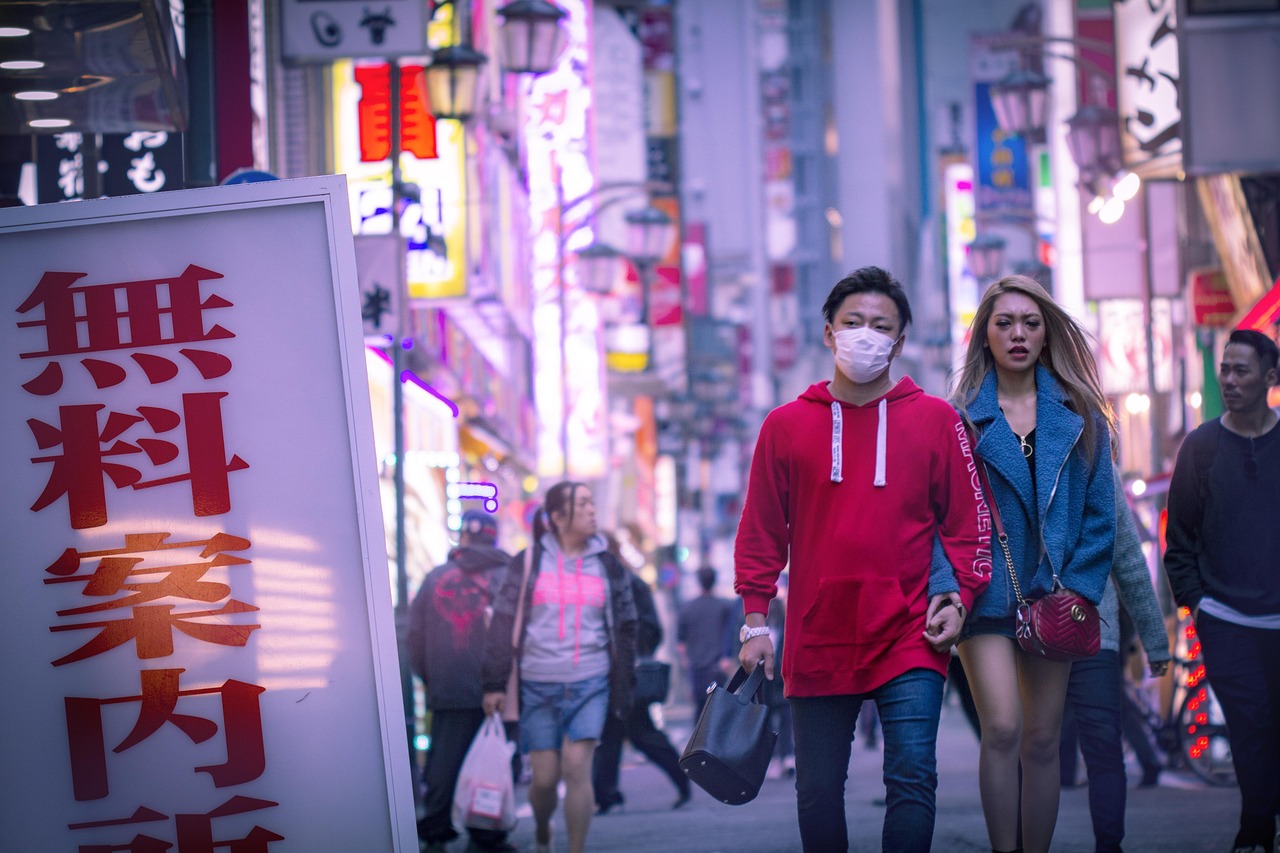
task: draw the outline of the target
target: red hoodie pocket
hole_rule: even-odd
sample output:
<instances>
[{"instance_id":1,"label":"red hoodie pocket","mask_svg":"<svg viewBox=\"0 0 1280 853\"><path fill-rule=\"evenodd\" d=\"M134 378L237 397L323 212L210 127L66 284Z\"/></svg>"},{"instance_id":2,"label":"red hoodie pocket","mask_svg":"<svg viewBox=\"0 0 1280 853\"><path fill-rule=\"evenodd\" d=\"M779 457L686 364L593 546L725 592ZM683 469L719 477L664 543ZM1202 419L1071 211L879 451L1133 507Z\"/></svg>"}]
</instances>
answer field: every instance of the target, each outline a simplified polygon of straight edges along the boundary
<instances>
[{"instance_id":1,"label":"red hoodie pocket","mask_svg":"<svg viewBox=\"0 0 1280 853\"><path fill-rule=\"evenodd\" d=\"M811 648L831 646L862 652L894 642L902 633L902 624L907 612L907 603L897 579L890 577L860 577L856 578L830 578L821 580L816 598L803 616L799 645Z\"/></svg>"}]
</instances>

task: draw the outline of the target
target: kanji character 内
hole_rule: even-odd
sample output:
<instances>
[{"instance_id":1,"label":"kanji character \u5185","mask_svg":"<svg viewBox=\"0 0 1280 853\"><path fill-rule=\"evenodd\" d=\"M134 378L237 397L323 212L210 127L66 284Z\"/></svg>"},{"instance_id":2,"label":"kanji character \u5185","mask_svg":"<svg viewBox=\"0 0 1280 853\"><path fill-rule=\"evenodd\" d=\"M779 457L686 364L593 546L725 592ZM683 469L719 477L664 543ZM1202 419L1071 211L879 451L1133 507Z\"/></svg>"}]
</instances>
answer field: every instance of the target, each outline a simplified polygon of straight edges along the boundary
<instances>
[{"instance_id":1,"label":"kanji character \u5185","mask_svg":"<svg viewBox=\"0 0 1280 853\"><path fill-rule=\"evenodd\" d=\"M220 728L213 720L175 712L179 699L212 695L220 696L226 757L225 763L196 766L193 771L208 774L217 788L247 783L259 777L265 769L265 751L259 698L266 688L236 680L228 680L218 687L180 690L179 679L184 669L142 670L140 695L108 698L65 697L66 721L74 798L78 801L103 799L110 793L106 746L104 738L103 709L111 705L141 703L137 721L128 736L111 751L121 753L143 742L167 723L172 723L194 743L202 744L214 737ZM158 764L162 759L158 756L151 764Z\"/></svg>"}]
</instances>

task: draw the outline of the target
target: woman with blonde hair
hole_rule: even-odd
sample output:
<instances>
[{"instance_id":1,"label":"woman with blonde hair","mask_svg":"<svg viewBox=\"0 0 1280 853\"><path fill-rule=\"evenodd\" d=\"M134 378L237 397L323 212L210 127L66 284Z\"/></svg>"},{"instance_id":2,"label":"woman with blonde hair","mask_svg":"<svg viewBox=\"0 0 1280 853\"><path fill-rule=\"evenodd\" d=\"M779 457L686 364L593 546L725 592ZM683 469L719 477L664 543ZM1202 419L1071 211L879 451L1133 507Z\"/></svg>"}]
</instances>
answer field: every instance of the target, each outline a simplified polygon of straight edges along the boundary
<instances>
[{"instance_id":1,"label":"woman with blonde hair","mask_svg":"<svg viewBox=\"0 0 1280 853\"><path fill-rule=\"evenodd\" d=\"M974 437L975 462L984 467L994 508L1000 513L1022 595L1031 600L1062 586L1098 604L1110 574L1116 521L1111 460L1112 414L1100 386L1097 368L1085 333L1035 280L1013 274L994 282L981 300L973 322L965 362L955 382L951 399ZM1059 736L1071 663L1051 661L1022 651L1014 638L1016 600L1007 559L1001 549L993 547L991 582L964 624L958 650L974 695L981 726L979 774L981 801L993 851L1048 851L1059 809Z\"/></svg>"},{"instance_id":2,"label":"woman with blonde hair","mask_svg":"<svg viewBox=\"0 0 1280 853\"><path fill-rule=\"evenodd\" d=\"M609 714L624 720L633 705L638 622L629 571L608 549L606 538L598 531L592 492L585 484L563 481L551 486L534 521L530 556L522 552L513 557L493 608L482 661L483 703L486 715L501 711L517 698L505 695L513 666L517 667L521 748L529 754L532 776L528 796L535 820L535 853L552 851L552 819L557 806L559 782L565 782L564 813L569 853L582 853L595 806L591 779L593 755Z\"/></svg>"}]
</instances>

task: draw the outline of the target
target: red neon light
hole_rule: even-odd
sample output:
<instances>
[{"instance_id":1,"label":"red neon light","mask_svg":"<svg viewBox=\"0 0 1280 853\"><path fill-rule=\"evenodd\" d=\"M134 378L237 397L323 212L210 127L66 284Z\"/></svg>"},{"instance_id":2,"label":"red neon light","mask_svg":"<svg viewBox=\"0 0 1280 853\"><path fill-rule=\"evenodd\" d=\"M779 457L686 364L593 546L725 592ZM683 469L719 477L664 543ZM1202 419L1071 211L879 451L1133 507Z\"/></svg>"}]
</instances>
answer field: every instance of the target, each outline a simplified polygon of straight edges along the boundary
<instances>
[{"instance_id":1,"label":"red neon light","mask_svg":"<svg viewBox=\"0 0 1280 853\"><path fill-rule=\"evenodd\" d=\"M356 66L354 70L354 79L362 87L358 110L361 162L378 162L390 157L390 68L388 64ZM407 65L401 67L401 141L402 149L420 159L433 159L438 156L436 144L436 119L429 113L423 83L422 66Z\"/></svg>"},{"instance_id":2,"label":"red neon light","mask_svg":"<svg viewBox=\"0 0 1280 853\"><path fill-rule=\"evenodd\" d=\"M1265 332L1275 324L1280 318L1280 278L1273 286L1244 317L1237 326L1238 329L1251 329Z\"/></svg>"}]
</instances>

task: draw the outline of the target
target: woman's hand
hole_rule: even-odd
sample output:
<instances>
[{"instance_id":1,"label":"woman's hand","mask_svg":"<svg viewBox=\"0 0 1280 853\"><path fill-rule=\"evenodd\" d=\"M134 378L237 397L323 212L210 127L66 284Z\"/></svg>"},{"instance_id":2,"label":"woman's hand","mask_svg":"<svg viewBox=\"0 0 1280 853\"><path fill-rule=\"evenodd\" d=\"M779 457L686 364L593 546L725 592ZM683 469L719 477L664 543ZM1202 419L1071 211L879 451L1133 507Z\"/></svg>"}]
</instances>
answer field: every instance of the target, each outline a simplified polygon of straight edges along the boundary
<instances>
[{"instance_id":1,"label":"woman's hand","mask_svg":"<svg viewBox=\"0 0 1280 853\"><path fill-rule=\"evenodd\" d=\"M491 716L496 713L502 713L505 703L505 692L501 691L495 692L486 692L483 697L482 705L486 717Z\"/></svg>"}]
</instances>

